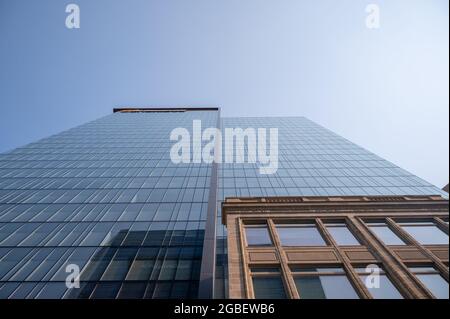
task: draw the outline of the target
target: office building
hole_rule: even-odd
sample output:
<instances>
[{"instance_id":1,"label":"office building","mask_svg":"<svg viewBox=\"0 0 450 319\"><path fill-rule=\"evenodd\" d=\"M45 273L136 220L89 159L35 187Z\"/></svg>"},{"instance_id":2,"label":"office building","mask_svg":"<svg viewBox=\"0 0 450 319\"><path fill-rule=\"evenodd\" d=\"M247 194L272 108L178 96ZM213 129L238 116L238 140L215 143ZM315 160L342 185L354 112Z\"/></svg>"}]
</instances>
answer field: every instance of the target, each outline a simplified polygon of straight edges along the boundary
<instances>
[{"instance_id":1,"label":"office building","mask_svg":"<svg viewBox=\"0 0 450 319\"><path fill-rule=\"evenodd\" d=\"M0 298L218 298L239 297L231 290L227 230L223 222L222 204L227 199L244 200L250 198L350 198L401 197L405 200L419 196L439 205L439 212L427 217L424 223L434 222L447 240L447 246L441 243L438 250L425 247L432 254L441 253L422 262L448 283L448 272L448 244L448 194L438 188L303 117L283 118L223 118L218 108L121 108L102 118L0 155ZM187 163L174 163L169 153L175 142L169 138L175 128L184 128L194 137L194 120L200 120L203 128L278 128L278 168L275 174L261 174L258 163L213 163L193 160ZM420 284L411 294L405 294L403 285L397 290L406 298L432 297ZM74 265L79 268L79 287L68 288L66 281L74 271ZM292 284L284 287L287 297L297 297ZM373 262L383 264L376 253ZM355 289L359 297L368 296ZM326 237L323 241L332 246L332 242ZM259 297L246 290L253 297Z\"/></svg>"}]
</instances>

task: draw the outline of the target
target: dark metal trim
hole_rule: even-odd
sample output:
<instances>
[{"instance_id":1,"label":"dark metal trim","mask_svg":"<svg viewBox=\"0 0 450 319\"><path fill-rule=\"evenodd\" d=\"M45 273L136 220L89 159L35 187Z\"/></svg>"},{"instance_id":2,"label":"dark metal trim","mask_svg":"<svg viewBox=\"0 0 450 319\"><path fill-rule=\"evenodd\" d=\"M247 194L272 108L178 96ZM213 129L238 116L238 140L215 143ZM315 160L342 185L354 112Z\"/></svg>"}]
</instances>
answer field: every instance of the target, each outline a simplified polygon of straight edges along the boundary
<instances>
[{"instance_id":1,"label":"dark metal trim","mask_svg":"<svg viewBox=\"0 0 450 319\"><path fill-rule=\"evenodd\" d=\"M198 111L219 111L219 107L172 107L174 108L168 107L156 107L150 108L142 107L144 108L138 107L122 107L120 108L115 108L113 109L113 113L128 112L177 112Z\"/></svg>"}]
</instances>

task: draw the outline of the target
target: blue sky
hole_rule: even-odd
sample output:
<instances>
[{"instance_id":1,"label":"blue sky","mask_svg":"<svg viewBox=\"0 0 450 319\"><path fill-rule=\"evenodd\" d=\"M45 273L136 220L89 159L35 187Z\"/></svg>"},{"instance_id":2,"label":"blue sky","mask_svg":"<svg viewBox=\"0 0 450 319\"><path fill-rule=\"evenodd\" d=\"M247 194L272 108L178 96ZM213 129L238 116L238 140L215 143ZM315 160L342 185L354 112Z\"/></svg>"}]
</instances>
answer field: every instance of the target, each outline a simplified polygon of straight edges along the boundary
<instances>
[{"instance_id":1,"label":"blue sky","mask_svg":"<svg viewBox=\"0 0 450 319\"><path fill-rule=\"evenodd\" d=\"M440 187L449 181L449 85L448 0L220 0L122 0L43 0L37 1L15 0L0 0L0 153L111 113L114 106L221 106L224 116L305 116ZM70 3L78 4L81 11L81 29L70 30L65 27L65 6ZM365 8L370 2L380 6L380 29L367 29Z\"/></svg>"}]
</instances>

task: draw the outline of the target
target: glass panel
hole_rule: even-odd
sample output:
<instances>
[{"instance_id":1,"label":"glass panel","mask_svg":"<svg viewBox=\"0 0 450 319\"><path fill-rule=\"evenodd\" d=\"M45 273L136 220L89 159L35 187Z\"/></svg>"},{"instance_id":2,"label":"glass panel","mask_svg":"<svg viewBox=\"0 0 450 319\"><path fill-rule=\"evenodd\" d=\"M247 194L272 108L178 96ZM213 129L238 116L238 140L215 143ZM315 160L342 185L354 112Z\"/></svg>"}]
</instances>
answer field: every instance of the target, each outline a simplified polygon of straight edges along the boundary
<instances>
[{"instance_id":1,"label":"glass panel","mask_svg":"<svg viewBox=\"0 0 450 319\"><path fill-rule=\"evenodd\" d=\"M175 276L177 268L177 261L175 260L165 259L167 260L164 260L159 276L158 280L173 280Z\"/></svg>"},{"instance_id":2,"label":"glass panel","mask_svg":"<svg viewBox=\"0 0 450 319\"><path fill-rule=\"evenodd\" d=\"M192 260L179 260L175 277L175 280L187 280L191 279L192 264Z\"/></svg>"},{"instance_id":3,"label":"glass panel","mask_svg":"<svg viewBox=\"0 0 450 319\"><path fill-rule=\"evenodd\" d=\"M285 299L287 298L282 280L280 277L254 277L253 280L254 293L256 299Z\"/></svg>"},{"instance_id":4,"label":"glass panel","mask_svg":"<svg viewBox=\"0 0 450 319\"><path fill-rule=\"evenodd\" d=\"M128 272L130 266L130 262L129 261L117 260L113 260L109 265L101 279L106 281L109 280L113 281L116 280L124 280Z\"/></svg>"},{"instance_id":5,"label":"glass panel","mask_svg":"<svg viewBox=\"0 0 450 319\"><path fill-rule=\"evenodd\" d=\"M360 299L347 277L343 275L336 276L332 275L330 276L317 276L307 277L309 276L295 278L295 282L301 299Z\"/></svg>"},{"instance_id":6,"label":"glass panel","mask_svg":"<svg viewBox=\"0 0 450 319\"><path fill-rule=\"evenodd\" d=\"M245 228L247 243L250 246L272 245L272 243L267 227L263 226L261 227L247 227Z\"/></svg>"},{"instance_id":7,"label":"glass panel","mask_svg":"<svg viewBox=\"0 0 450 319\"><path fill-rule=\"evenodd\" d=\"M326 299L325 293L320 280L318 276L312 277L299 277L294 279L299 294L301 299Z\"/></svg>"},{"instance_id":8,"label":"glass panel","mask_svg":"<svg viewBox=\"0 0 450 319\"><path fill-rule=\"evenodd\" d=\"M369 227L376 236L387 245L405 245L405 242L400 239L387 225L381 226L382 225L372 226L369 225Z\"/></svg>"},{"instance_id":9,"label":"glass panel","mask_svg":"<svg viewBox=\"0 0 450 319\"><path fill-rule=\"evenodd\" d=\"M425 226L419 225L413 226L415 225L410 225L401 227L406 231L416 240L423 245L429 245L438 244L449 245L449 238L447 234L446 234L434 225Z\"/></svg>"},{"instance_id":10,"label":"glass panel","mask_svg":"<svg viewBox=\"0 0 450 319\"><path fill-rule=\"evenodd\" d=\"M326 246L325 242L315 225L309 224L310 225L305 225L293 227L277 227L277 228L281 243L284 246Z\"/></svg>"},{"instance_id":11,"label":"glass panel","mask_svg":"<svg viewBox=\"0 0 450 319\"><path fill-rule=\"evenodd\" d=\"M130 269L126 278L126 280L148 280L153 269L154 261L152 260L135 260L130 268Z\"/></svg>"},{"instance_id":12,"label":"glass panel","mask_svg":"<svg viewBox=\"0 0 450 319\"><path fill-rule=\"evenodd\" d=\"M120 288L120 283L100 283L98 284L97 284L90 298L97 299L115 299Z\"/></svg>"},{"instance_id":13,"label":"glass panel","mask_svg":"<svg viewBox=\"0 0 450 319\"><path fill-rule=\"evenodd\" d=\"M387 276L383 274L379 274L379 285L376 284L376 280L374 281L367 278L370 276L364 275L359 275L368 290L375 299L404 299L400 293Z\"/></svg>"},{"instance_id":14,"label":"glass panel","mask_svg":"<svg viewBox=\"0 0 450 319\"><path fill-rule=\"evenodd\" d=\"M40 291L36 298L39 299L61 299L64 294L67 290L65 283L56 282L54 283L46 283L45 287Z\"/></svg>"},{"instance_id":15,"label":"glass panel","mask_svg":"<svg viewBox=\"0 0 450 319\"><path fill-rule=\"evenodd\" d=\"M158 299L166 299L170 297L171 287L171 283L169 282L157 282L153 294L153 298Z\"/></svg>"},{"instance_id":16,"label":"glass panel","mask_svg":"<svg viewBox=\"0 0 450 319\"><path fill-rule=\"evenodd\" d=\"M143 298L147 284L145 282L141 283L124 283L121 288L117 297L119 299L129 299L136 298L140 299Z\"/></svg>"},{"instance_id":17,"label":"glass panel","mask_svg":"<svg viewBox=\"0 0 450 319\"><path fill-rule=\"evenodd\" d=\"M12 294L20 284L21 283L3 283L5 284L0 284L0 299L5 299L9 298L10 294Z\"/></svg>"},{"instance_id":18,"label":"glass panel","mask_svg":"<svg viewBox=\"0 0 450 319\"><path fill-rule=\"evenodd\" d=\"M346 225L342 224L342 227L341 225L337 226L338 225L328 226L327 224L327 228L331 235L338 245L360 245L360 243L359 242L347 227Z\"/></svg>"},{"instance_id":19,"label":"glass panel","mask_svg":"<svg viewBox=\"0 0 450 319\"><path fill-rule=\"evenodd\" d=\"M449 299L449 287L448 283L438 272L435 268L431 267L424 266L422 267L408 267L430 291L436 298L441 299ZM433 274L427 274L423 272L436 272Z\"/></svg>"},{"instance_id":20,"label":"glass panel","mask_svg":"<svg viewBox=\"0 0 450 319\"><path fill-rule=\"evenodd\" d=\"M192 284L189 282L174 282L171 293L171 298L176 299L174 298L182 299L189 298L188 294L189 292L189 286Z\"/></svg>"}]
</instances>

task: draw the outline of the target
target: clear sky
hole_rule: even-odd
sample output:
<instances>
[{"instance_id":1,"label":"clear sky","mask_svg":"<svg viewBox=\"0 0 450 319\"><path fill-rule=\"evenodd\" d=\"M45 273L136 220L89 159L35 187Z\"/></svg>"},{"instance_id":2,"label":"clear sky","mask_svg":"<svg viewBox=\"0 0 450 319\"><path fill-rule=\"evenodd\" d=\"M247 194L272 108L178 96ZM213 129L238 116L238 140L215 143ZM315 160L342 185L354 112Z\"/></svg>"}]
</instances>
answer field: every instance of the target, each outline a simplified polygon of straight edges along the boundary
<instances>
[{"instance_id":1,"label":"clear sky","mask_svg":"<svg viewBox=\"0 0 450 319\"><path fill-rule=\"evenodd\" d=\"M0 0L0 153L111 113L114 106L220 106L224 116L305 116L440 187L449 180L449 0L155 0L38 0ZM65 25L65 6L70 3L78 4L81 11L81 28L69 30ZM366 15L365 8L368 3L378 4L380 9L380 29L368 29L365 23Z\"/></svg>"}]
</instances>

